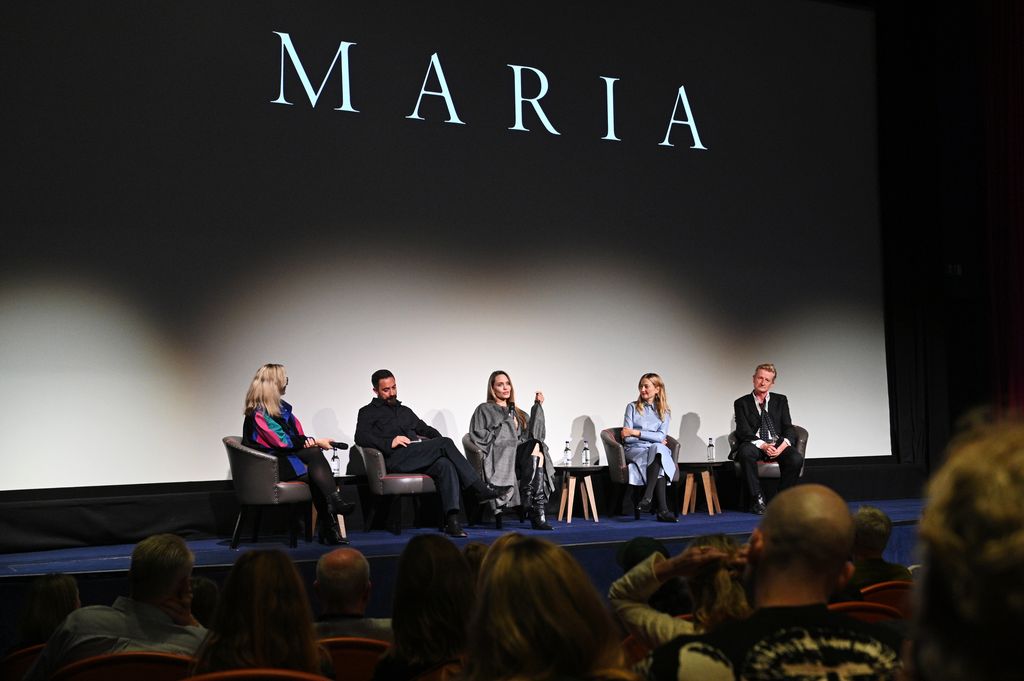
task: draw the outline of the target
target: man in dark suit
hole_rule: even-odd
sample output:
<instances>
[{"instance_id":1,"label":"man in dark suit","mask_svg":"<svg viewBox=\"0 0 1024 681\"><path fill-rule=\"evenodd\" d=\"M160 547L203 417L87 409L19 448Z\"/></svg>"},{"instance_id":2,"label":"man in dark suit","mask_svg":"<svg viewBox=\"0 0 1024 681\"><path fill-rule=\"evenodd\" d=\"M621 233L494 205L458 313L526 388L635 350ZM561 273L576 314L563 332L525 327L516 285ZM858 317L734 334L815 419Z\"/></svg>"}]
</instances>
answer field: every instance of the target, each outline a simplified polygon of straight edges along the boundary
<instances>
[{"instance_id":1,"label":"man in dark suit","mask_svg":"<svg viewBox=\"0 0 1024 681\"><path fill-rule=\"evenodd\" d=\"M446 517L445 532L452 537L467 537L459 524L457 514L460 507L460 489L474 489L477 501L482 502L502 496L510 490L510 486L496 487L483 481L452 440L425 423L408 407L398 401L396 380L390 370L382 369L372 374L371 381L376 397L358 412L355 440L358 445L378 449L383 453L387 471L395 473L425 473L432 478L438 490Z\"/></svg>"},{"instance_id":2,"label":"man in dark suit","mask_svg":"<svg viewBox=\"0 0 1024 681\"><path fill-rule=\"evenodd\" d=\"M753 392L734 401L737 443L729 458L740 462L751 500L750 512L764 515L766 505L761 489L757 471L758 461L776 461L780 468L780 491L797 483L804 456L793 447L796 437L786 396L771 392L777 373L772 363L758 365L753 376Z\"/></svg>"}]
</instances>

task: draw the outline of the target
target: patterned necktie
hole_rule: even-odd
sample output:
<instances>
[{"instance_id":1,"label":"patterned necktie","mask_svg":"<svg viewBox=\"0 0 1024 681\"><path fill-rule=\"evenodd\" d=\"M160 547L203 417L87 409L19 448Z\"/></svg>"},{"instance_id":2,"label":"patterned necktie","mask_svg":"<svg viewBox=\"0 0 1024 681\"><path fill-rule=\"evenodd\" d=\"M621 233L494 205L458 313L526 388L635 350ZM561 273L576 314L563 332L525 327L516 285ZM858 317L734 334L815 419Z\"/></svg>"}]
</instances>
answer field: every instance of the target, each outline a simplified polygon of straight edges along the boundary
<instances>
[{"instance_id":1,"label":"patterned necktie","mask_svg":"<svg viewBox=\"0 0 1024 681\"><path fill-rule=\"evenodd\" d=\"M767 399L761 409L761 421L758 435L760 439L766 442L774 443L778 434L775 428L773 421L768 412L767 403Z\"/></svg>"}]
</instances>

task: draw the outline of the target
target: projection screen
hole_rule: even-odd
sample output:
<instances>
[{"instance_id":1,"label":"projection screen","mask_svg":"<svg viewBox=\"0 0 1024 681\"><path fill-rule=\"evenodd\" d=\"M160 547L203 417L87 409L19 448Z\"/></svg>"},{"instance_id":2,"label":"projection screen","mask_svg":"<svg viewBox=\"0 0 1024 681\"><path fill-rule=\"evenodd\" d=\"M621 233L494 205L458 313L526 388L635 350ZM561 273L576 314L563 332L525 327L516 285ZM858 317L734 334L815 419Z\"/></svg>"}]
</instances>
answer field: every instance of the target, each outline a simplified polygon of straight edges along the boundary
<instances>
[{"instance_id":1,"label":"projection screen","mask_svg":"<svg viewBox=\"0 0 1024 681\"><path fill-rule=\"evenodd\" d=\"M570 441L577 458L584 438L603 462L599 430L619 425L642 372L664 377L684 460L700 460L710 437L725 457L734 399L750 390L754 365L770 360L780 369L775 391L789 395L794 421L810 430L809 458L888 455L891 450L883 320L877 149L875 26L871 10L811 0L729 0L714 3L524 2L509 6L442 3L137 2L102 0L91 3L6 2L0 12L4 33L4 265L0 279L0 361L6 490L216 480L230 476L221 437L240 433L244 392L260 364L280 361L289 372L288 398L308 432L352 442L357 410L372 397L369 375L383 366L396 373L400 399L445 434L460 440L495 368L508 371L524 407L542 390L552 451Z\"/></svg>"}]
</instances>

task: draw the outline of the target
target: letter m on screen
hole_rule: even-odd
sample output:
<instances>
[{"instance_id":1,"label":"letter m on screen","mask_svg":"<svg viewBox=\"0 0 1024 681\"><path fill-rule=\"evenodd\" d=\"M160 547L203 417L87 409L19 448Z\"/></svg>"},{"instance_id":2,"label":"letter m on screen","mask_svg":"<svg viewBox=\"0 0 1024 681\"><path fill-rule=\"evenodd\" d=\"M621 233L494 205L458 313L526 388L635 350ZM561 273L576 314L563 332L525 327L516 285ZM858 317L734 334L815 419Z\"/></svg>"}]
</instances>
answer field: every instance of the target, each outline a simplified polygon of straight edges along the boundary
<instances>
[{"instance_id":1,"label":"letter m on screen","mask_svg":"<svg viewBox=\"0 0 1024 681\"><path fill-rule=\"evenodd\" d=\"M343 41L339 44L338 49L328 66L318 88L314 90L306 70L299 57L292 40L290 34L274 31L280 40L280 62L279 97L271 102L276 104L293 105L285 96L286 57L290 62L302 85L309 100L311 107L315 107L333 71L336 64L340 63L341 93L341 105L333 110L357 112L352 106L351 101L349 69L349 50L355 43Z\"/></svg>"}]
</instances>

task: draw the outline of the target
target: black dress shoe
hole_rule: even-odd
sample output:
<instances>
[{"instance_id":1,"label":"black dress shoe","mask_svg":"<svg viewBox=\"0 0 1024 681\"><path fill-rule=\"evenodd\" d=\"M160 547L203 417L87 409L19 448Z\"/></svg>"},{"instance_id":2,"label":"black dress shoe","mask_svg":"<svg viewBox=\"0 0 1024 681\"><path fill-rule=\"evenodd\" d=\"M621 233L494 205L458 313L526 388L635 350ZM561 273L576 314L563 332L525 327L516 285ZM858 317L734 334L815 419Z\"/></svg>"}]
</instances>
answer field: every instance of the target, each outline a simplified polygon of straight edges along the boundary
<instances>
[{"instance_id":1,"label":"black dress shoe","mask_svg":"<svg viewBox=\"0 0 1024 681\"><path fill-rule=\"evenodd\" d=\"M461 526L457 518L458 517L451 516L446 523L444 532L447 536L458 538L464 538L468 536Z\"/></svg>"},{"instance_id":2,"label":"black dress shoe","mask_svg":"<svg viewBox=\"0 0 1024 681\"><path fill-rule=\"evenodd\" d=\"M477 499L481 503L505 496L512 488L511 486L496 486L489 483L482 483L477 490Z\"/></svg>"},{"instance_id":3,"label":"black dress shoe","mask_svg":"<svg viewBox=\"0 0 1024 681\"><path fill-rule=\"evenodd\" d=\"M659 522L664 522L675 523L679 521L672 512L666 511L659 511L656 516L656 520Z\"/></svg>"},{"instance_id":4,"label":"black dress shoe","mask_svg":"<svg viewBox=\"0 0 1024 681\"><path fill-rule=\"evenodd\" d=\"M751 505L750 509L750 513L758 515L764 515L766 511L766 504L764 499L762 495L758 495L757 497Z\"/></svg>"}]
</instances>

